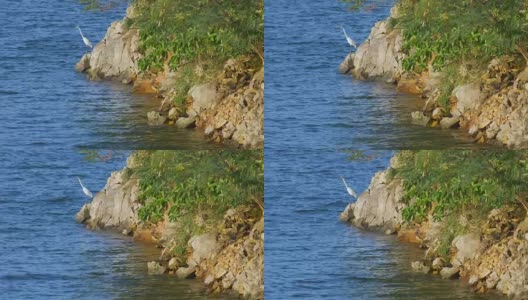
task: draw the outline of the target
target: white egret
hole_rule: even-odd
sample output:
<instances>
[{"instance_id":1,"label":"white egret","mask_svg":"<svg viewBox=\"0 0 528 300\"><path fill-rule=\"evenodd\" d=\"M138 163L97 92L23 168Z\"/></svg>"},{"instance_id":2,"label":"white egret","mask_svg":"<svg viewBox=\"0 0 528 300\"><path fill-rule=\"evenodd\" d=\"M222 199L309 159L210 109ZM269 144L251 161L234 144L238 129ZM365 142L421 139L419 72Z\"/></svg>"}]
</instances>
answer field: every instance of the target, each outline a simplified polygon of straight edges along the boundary
<instances>
[{"instance_id":1,"label":"white egret","mask_svg":"<svg viewBox=\"0 0 528 300\"><path fill-rule=\"evenodd\" d=\"M355 49L357 48L356 45L355 41L349 36L348 35L345 30L343 26L340 26L342 30L349 45Z\"/></svg>"},{"instance_id":2,"label":"white egret","mask_svg":"<svg viewBox=\"0 0 528 300\"><path fill-rule=\"evenodd\" d=\"M92 198L93 198L93 194L91 193L89 189L84 186L79 177L77 177L78 180L82 188L83 192L87 197Z\"/></svg>"},{"instance_id":3,"label":"white egret","mask_svg":"<svg viewBox=\"0 0 528 300\"><path fill-rule=\"evenodd\" d=\"M92 48L93 48L93 46L91 42L84 36L79 26L76 26L77 30L78 29L84 43L87 47Z\"/></svg>"},{"instance_id":4,"label":"white egret","mask_svg":"<svg viewBox=\"0 0 528 300\"><path fill-rule=\"evenodd\" d=\"M348 185L343 177L341 175L340 179L341 178L346 188L349 195L354 198L357 198L357 193L350 187Z\"/></svg>"}]
</instances>

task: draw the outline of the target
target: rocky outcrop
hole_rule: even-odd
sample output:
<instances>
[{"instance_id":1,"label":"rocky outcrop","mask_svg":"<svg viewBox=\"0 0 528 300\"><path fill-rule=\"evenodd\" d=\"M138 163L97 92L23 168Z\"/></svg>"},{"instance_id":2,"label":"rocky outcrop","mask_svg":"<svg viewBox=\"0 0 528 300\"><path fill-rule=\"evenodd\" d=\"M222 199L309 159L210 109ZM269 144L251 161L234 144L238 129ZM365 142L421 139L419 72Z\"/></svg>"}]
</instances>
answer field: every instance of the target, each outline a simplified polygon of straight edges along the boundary
<instances>
[{"instance_id":1,"label":"rocky outcrop","mask_svg":"<svg viewBox=\"0 0 528 300\"><path fill-rule=\"evenodd\" d=\"M91 80L95 80L108 79L121 81L128 84L134 80L139 72L138 61L142 56L139 50L139 33L137 29L130 29L125 26L125 20L113 22L109 28L103 40L94 47L92 52L84 55L76 66L77 72L86 72ZM127 17L130 17L134 12L130 8L127 12Z\"/></svg>"},{"instance_id":2,"label":"rocky outcrop","mask_svg":"<svg viewBox=\"0 0 528 300\"><path fill-rule=\"evenodd\" d=\"M401 226L402 222L402 211L405 207L403 201L403 190L402 181L399 179L390 178L390 168L398 165L398 155L391 160L391 167L385 171L376 173L370 184L368 189L359 196L357 202L349 204L339 217L341 221L351 223L356 226L365 229L393 233L397 231Z\"/></svg>"},{"instance_id":3,"label":"rocky outcrop","mask_svg":"<svg viewBox=\"0 0 528 300\"><path fill-rule=\"evenodd\" d=\"M479 219L477 214L461 214L453 222L458 222L458 234L446 245L446 221L436 221L430 214L426 220L416 223L403 221L402 213L405 205L402 201L404 195L402 179L390 178L391 167L397 169L400 162L399 155L406 155L401 152L392 159L389 169L375 175L367 191L361 194L356 203L351 203L340 216L341 220L365 229L384 232L390 234L396 233L400 241L418 244L422 248L426 249L423 259L412 263L410 267L416 272L437 274L445 279L459 278L468 282L475 291L482 292L495 289L515 299L528 299L528 218L528 213L520 206L508 205L491 211L483 221Z\"/></svg>"},{"instance_id":4,"label":"rocky outcrop","mask_svg":"<svg viewBox=\"0 0 528 300\"><path fill-rule=\"evenodd\" d=\"M166 62L163 68L155 73L140 73L138 63L142 56L139 50L139 33L137 29L132 29L125 26L127 18L133 18L137 13L132 4L127 11L126 19L112 23L103 40L96 45L91 53L85 54L76 66L76 71L87 73L89 78L93 80L107 79L120 81L127 84L133 83L135 91L143 93L157 94L158 98L163 99L159 109L148 113L147 117L149 125L156 126L165 124L177 126L179 128L192 128L196 127L204 131L211 141L229 143L247 149L263 148L264 138L264 70L255 70L251 68L246 57L231 59L226 62L222 72L214 79L208 82L196 84L189 91L183 108L174 103L174 98L179 92L176 87L179 80L189 80L181 76L190 76L170 69ZM204 70L197 66L195 72L197 77L203 77Z\"/></svg>"},{"instance_id":5,"label":"rocky outcrop","mask_svg":"<svg viewBox=\"0 0 528 300\"><path fill-rule=\"evenodd\" d=\"M442 72L434 72L430 63L427 71L417 74L413 72L405 72L401 66L406 54L402 50L402 33L400 29L389 28L388 24L391 18L397 18L398 12L396 5L391 11L391 15L388 19L375 24L367 40L358 47L356 53L349 54L339 67L340 72L350 74L359 79L380 79L397 84L399 91L422 95L426 102L422 111L412 112L413 123L424 126L435 127L440 127L444 129L461 128L468 131L475 141L481 143L487 142L502 145L512 149L523 149L528 147L528 67L521 73L513 57L501 57L493 59L484 73L478 78L472 78L473 82L463 84L454 88L450 97L448 106L439 104L440 94L440 86L444 80ZM436 120L431 114L436 108L442 109L443 114ZM466 76L468 72L464 66L459 70L460 76Z\"/></svg>"},{"instance_id":6,"label":"rocky outcrop","mask_svg":"<svg viewBox=\"0 0 528 300\"><path fill-rule=\"evenodd\" d=\"M264 287L264 219L262 215L256 217L255 207L241 206L228 210L218 226L209 227L207 232L193 236L187 241L186 258L183 262L180 256L173 256L175 245L178 245L181 234L181 223L168 221L168 217L155 224L146 224L139 221L138 212L140 207L138 179L129 177L130 169L137 167L138 159L133 155L127 160L127 167L121 171L112 173L103 190L96 194L92 202L84 205L75 217L78 222L86 224L88 228L99 230L115 230L126 235L132 235L135 241L153 243L163 249L160 260L147 263L148 273L153 275L172 274L181 279L197 277L204 281L212 292L220 292L231 289L237 292L244 297L254 299L263 299ZM193 217L196 227L205 222L202 216L198 215Z\"/></svg>"},{"instance_id":7,"label":"rocky outcrop","mask_svg":"<svg viewBox=\"0 0 528 300\"><path fill-rule=\"evenodd\" d=\"M89 229L112 229L129 232L135 228L138 222L137 212L141 206L138 199L139 193L138 180L126 177L126 168L124 170L112 173L102 191L98 192L93 199L91 203L85 204L77 214L75 219L80 223L85 223Z\"/></svg>"},{"instance_id":8,"label":"rocky outcrop","mask_svg":"<svg viewBox=\"0 0 528 300\"><path fill-rule=\"evenodd\" d=\"M218 87L216 97L209 97L213 99L219 98L219 100L213 101L209 106L203 106L202 113L198 115L196 125L204 130L206 134L216 141L223 141L232 140L237 144L249 149L262 148L264 141L264 68L260 69L258 72L254 73L244 65L241 61L233 60L229 60L226 64L218 80ZM194 99L191 109L190 114L195 111L196 101ZM191 94L192 98L197 98Z\"/></svg>"},{"instance_id":9,"label":"rocky outcrop","mask_svg":"<svg viewBox=\"0 0 528 300\"><path fill-rule=\"evenodd\" d=\"M405 56L402 51L402 38L401 31L389 28L389 19L382 21L376 23L366 41L360 45L355 53L350 53L341 64L339 68L341 73L349 73L359 79L383 79L390 82L397 82L403 73L402 62ZM391 17L394 17L397 13L396 7L391 10Z\"/></svg>"}]
</instances>

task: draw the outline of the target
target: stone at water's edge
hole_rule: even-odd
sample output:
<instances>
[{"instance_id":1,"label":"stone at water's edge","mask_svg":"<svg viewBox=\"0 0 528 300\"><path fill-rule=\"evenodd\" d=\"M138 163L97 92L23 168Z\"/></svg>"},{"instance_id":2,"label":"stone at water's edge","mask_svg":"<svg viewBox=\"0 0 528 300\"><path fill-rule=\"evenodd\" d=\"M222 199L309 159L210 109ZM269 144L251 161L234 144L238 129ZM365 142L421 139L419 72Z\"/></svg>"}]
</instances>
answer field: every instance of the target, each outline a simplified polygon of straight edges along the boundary
<instances>
[{"instance_id":1,"label":"stone at water's edge","mask_svg":"<svg viewBox=\"0 0 528 300\"><path fill-rule=\"evenodd\" d=\"M101 79L108 79L120 81L128 83L135 79L139 71L137 62L142 56L139 51L139 33L137 29L127 29L124 25L124 21L117 21L112 23L102 41L97 44L93 49L91 53L84 55L76 66L76 70L80 72L86 72L92 80ZM127 10L128 13L134 10Z\"/></svg>"},{"instance_id":2,"label":"stone at water's edge","mask_svg":"<svg viewBox=\"0 0 528 300\"><path fill-rule=\"evenodd\" d=\"M389 231L394 232L398 230L402 223L402 217L401 213L406 205L402 202L403 194L403 188L401 179L389 179L389 170L376 173L371 182L368 189L359 196L356 203L352 203L340 214L340 219L345 222L349 222L356 226L361 228L383 232ZM397 155L391 161L391 165L396 165Z\"/></svg>"},{"instance_id":3,"label":"stone at water's edge","mask_svg":"<svg viewBox=\"0 0 528 300\"><path fill-rule=\"evenodd\" d=\"M153 275L160 275L165 273L167 269L166 267L162 266L159 262L153 261L152 262L148 262L147 265L148 274Z\"/></svg>"},{"instance_id":4,"label":"stone at water's edge","mask_svg":"<svg viewBox=\"0 0 528 300\"><path fill-rule=\"evenodd\" d=\"M402 63L405 56L402 51L402 36L400 30L390 30L388 27L388 19L375 24L371 31L367 40L360 45L354 54L349 54L339 68L341 73L350 73L360 79L369 79L380 78L390 82L397 82L403 72ZM397 13L395 9L390 11L392 16Z\"/></svg>"},{"instance_id":5,"label":"stone at water's edge","mask_svg":"<svg viewBox=\"0 0 528 300\"><path fill-rule=\"evenodd\" d=\"M114 229L119 232L135 227L138 222L137 210L141 206L138 199L139 193L138 179L124 178L125 171L115 172L110 176L103 190L95 195L92 202L84 206L76 216L76 220L87 225L90 229Z\"/></svg>"}]
</instances>

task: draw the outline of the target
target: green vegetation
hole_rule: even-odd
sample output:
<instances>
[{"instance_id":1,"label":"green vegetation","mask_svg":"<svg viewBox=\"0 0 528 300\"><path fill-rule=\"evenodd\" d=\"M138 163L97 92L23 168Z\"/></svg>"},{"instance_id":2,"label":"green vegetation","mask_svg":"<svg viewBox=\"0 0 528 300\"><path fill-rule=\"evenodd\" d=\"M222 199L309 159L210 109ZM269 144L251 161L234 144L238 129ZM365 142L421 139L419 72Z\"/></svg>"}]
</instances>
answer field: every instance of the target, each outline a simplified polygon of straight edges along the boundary
<instances>
[{"instance_id":1,"label":"green vegetation","mask_svg":"<svg viewBox=\"0 0 528 300\"><path fill-rule=\"evenodd\" d=\"M402 213L405 222L418 222L425 221L429 215L442 223L440 238L436 247L437 253L445 258L449 257L453 239L457 236L480 230L482 224L491 210L508 204L519 205L517 198L528 196L528 152L508 150L498 151L470 150L462 151L403 151L400 155L400 159L397 167L391 170L391 176L403 179L404 197L407 206Z\"/></svg>"},{"instance_id":2,"label":"green vegetation","mask_svg":"<svg viewBox=\"0 0 528 300\"><path fill-rule=\"evenodd\" d=\"M179 225L177 240L172 250L174 255L181 256L185 253L186 245L189 238L194 235L210 229L218 224L227 210L240 205L248 205L255 208L255 214L261 214L263 209L264 175L263 151L259 150L230 151L140 151L135 154L135 167L127 169L127 176L139 178L140 197L143 207L137 212L141 221L148 224L168 219ZM196 221L197 217L202 219L201 223Z\"/></svg>"},{"instance_id":3,"label":"green vegetation","mask_svg":"<svg viewBox=\"0 0 528 300\"><path fill-rule=\"evenodd\" d=\"M168 211L168 216L171 221L175 221L183 214L191 214L200 210L213 210L221 215L229 208L244 204L251 204L263 198L263 151L229 151L142 151L137 154L139 161L139 166L133 170L134 176L140 179L141 200L144 205L139 212L139 216L142 221L156 222L162 220L164 213Z\"/></svg>"},{"instance_id":4,"label":"green vegetation","mask_svg":"<svg viewBox=\"0 0 528 300\"><path fill-rule=\"evenodd\" d=\"M438 71L449 65L471 62L478 64L486 64L493 58L508 54L517 54L516 46L528 43L528 14L527 10L528 0L493 0L483 1L473 0L451 1L415 0L400 0L400 16L394 21L394 25L403 29L404 42L403 46L408 55L403 64L405 70L419 72L426 69L429 63Z\"/></svg>"},{"instance_id":5,"label":"green vegetation","mask_svg":"<svg viewBox=\"0 0 528 300\"><path fill-rule=\"evenodd\" d=\"M403 212L403 216L406 221L419 221L424 220L430 212L436 220L440 220L447 216L475 210L485 213L492 209L510 203L515 203L517 196L528 192L528 152L520 151L499 151L466 150L462 151L406 151L402 153L402 162L400 166L392 171L392 175L404 179L405 200L408 205Z\"/></svg>"},{"instance_id":6,"label":"green vegetation","mask_svg":"<svg viewBox=\"0 0 528 300\"><path fill-rule=\"evenodd\" d=\"M263 29L264 11L263 1L212 0L185 1L181 0L138 0L134 2L137 6L138 16L130 21L130 25L140 29L141 49L146 56L139 62L139 66L142 71L153 71L162 69L166 61L171 69L175 70L186 64L209 64L213 67L218 64L223 64L227 59L244 55L261 54L263 47L264 33Z\"/></svg>"}]
</instances>

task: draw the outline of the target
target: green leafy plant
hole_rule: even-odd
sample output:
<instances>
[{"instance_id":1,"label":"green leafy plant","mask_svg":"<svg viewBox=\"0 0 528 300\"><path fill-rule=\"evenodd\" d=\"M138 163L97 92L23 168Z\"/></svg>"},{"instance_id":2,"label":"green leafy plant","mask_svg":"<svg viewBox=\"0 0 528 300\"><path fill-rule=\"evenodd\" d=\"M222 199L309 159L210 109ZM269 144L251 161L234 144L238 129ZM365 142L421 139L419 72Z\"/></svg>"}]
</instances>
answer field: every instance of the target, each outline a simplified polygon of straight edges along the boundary
<instances>
[{"instance_id":1,"label":"green leafy plant","mask_svg":"<svg viewBox=\"0 0 528 300\"><path fill-rule=\"evenodd\" d=\"M402 158L403 162L399 167L394 169L391 176L402 178L405 193L404 200L408 205L403 212L403 218L407 221L422 221L431 213L436 220L440 220L446 216L460 212L474 209L485 212L509 203L515 203L517 194L528 192L528 167L527 163L528 153L523 151L460 150L462 151L422 151L410 152Z\"/></svg>"}]
</instances>

